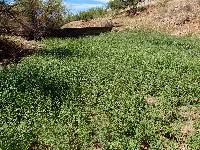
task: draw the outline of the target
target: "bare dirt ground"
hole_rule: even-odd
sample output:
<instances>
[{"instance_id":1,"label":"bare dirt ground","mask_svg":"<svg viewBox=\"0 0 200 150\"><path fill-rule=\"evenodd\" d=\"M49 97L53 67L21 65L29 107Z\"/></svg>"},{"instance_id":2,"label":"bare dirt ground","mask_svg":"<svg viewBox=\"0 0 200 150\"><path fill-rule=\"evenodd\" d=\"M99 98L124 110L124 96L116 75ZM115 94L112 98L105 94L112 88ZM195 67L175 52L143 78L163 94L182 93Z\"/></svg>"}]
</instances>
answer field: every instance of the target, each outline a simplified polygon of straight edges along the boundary
<instances>
[{"instance_id":1,"label":"bare dirt ground","mask_svg":"<svg viewBox=\"0 0 200 150\"><path fill-rule=\"evenodd\" d=\"M28 41L20 37L12 36L5 36L1 35L0 38L0 65L5 66L6 66L12 61L19 61L22 57L26 56L35 52L41 48L40 44L39 46L35 41Z\"/></svg>"},{"instance_id":2,"label":"bare dirt ground","mask_svg":"<svg viewBox=\"0 0 200 150\"><path fill-rule=\"evenodd\" d=\"M147 9L142 12L138 12L136 16L130 17L118 16L115 18L113 18L113 22L117 22L117 23L122 25L121 27L114 29L119 31L121 30L141 27L144 28L149 28L169 33L173 35L183 35L194 34L199 35L200 33L200 0L161 0L153 3L149 3L149 5L144 5Z\"/></svg>"},{"instance_id":3,"label":"bare dirt ground","mask_svg":"<svg viewBox=\"0 0 200 150\"><path fill-rule=\"evenodd\" d=\"M108 11L108 16L102 19L96 19L88 21L75 21L67 24L62 27L75 27L79 28L84 27L101 27L111 25L110 21L112 20L112 25L114 26L113 31L122 31L127 29L140 28L147 28L160 31L169 33L173 35L181 36L191 34L200 35L200 0L147 0L144 2L139 4L139 8L146 8L142 11L138 11L135 16L130 17L126 15L124 10L120 11L118 15L113 17Z\"/></svg>"},{"instance_id":4,"label":"bare dirt ground","mask_svg":"<svg viewBox=\"0 0 200 150\"><path fill-rule=\"evenodd\" d=\"M108 27L112 26L112 18L99 18L95 19L86 21L82 20L80 21L76 21L70 22L64 25L62 28L78 28L93 27Z\"/></svg>"}]
</instances>

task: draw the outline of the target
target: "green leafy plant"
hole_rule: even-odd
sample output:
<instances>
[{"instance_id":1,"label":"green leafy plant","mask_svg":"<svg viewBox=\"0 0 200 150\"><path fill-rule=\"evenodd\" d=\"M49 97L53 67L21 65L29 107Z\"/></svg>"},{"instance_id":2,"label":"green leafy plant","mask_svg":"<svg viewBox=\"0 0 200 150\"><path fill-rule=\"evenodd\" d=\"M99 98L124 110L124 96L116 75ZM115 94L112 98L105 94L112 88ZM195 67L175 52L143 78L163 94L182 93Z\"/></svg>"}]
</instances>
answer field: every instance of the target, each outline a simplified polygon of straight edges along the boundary
<instances>
[{"instance_id":1,"label":"green leafy plant","mask_svg":"<svg viewBox=\"0 0 200 150\"><path fill-rule=\"evenodd\" d=\"M23 59L18 65L7 70L0 70L0 149L30 149L34 147L40 149L133 149L178 149L181 144L185 142L193 149L198 149L199 141L199 133L191 134L188 138L181 141L181 131L179 130L185 122L190 121L192 116L188 116L187 109L197 108L195 113L199 113L199 99L200 91L199 87L200 61L200 55L199 51L200 47L199 40L186 37L179 38L163 34L146 31L137 30L130 32L131 31L117 33L113 32L94 37L87 37L76 39L62 39L54 38L41 41L42 44L46 45L46 49L37 54ZM192 122L197 122L197 126L194 126L194 130L199 131L199 120L193 118Z\"/></svg>"}]
</instances>

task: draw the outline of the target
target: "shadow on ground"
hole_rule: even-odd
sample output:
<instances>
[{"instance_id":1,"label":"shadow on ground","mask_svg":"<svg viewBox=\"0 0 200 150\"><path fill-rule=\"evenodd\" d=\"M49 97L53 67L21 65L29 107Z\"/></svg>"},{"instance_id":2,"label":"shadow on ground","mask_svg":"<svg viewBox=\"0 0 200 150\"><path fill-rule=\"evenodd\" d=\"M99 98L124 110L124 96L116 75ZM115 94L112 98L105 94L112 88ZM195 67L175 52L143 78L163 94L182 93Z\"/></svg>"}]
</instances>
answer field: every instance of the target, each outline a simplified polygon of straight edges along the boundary
<instances>
[{"instance_id":1,"label":"shadow on ground","mask_svg":"<svg viewBox=\"0 0 200 150\"><path fill-rule=\"evenodd\" d=\"M87 27L85 28L70 28L58 29L51 31L49 35L47 36L50 37L59 37L57 38L62 37L62 38L65 37L74 37L76 38L84 36L94 35L98 35L102 33L109 32L112 30L112 27Z\"/></svg>"},{"instance_id":2,"label":"shadow on ground","mask_svg":"<svg viewBox=\"0 0 200 150\"><path fill-rule=\"evenodd\" d=\"M38 53L39 56L46 57L53 57L57 59L64 59L68 57L83 57L80 53L80 52L76 50L72 50L68 49L65 47L59 47L61 48L57 48L48 50L44 50Z\"/></svg>"}]
</instances>

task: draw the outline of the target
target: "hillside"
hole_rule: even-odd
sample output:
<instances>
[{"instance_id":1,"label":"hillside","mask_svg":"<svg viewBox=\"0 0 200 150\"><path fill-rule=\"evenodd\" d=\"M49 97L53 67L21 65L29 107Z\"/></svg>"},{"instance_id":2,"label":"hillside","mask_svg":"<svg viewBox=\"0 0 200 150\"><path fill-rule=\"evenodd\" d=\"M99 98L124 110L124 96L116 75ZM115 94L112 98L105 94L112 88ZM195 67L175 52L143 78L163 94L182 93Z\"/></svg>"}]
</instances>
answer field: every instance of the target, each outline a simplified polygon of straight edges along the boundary
<instances>
[{"instance_id":1,"label":"hillside","mask_svg":"<svg viewBox=\"0 0 200 150\"><path fill-rule=\"evenodd\" d=\"M147 8L144 12L139 12L137 16L133 17L127 17L119 16L113 20L115 21L113 22L118 22L124 26L121 27L126 28L131 28L140 27L151 28L155 30L158 30L163 31L169 33L173 35L183 35L194 34L198 35L199 34L200 24L200 4L199 0L189 0L191 1L185 0L162 0L152 3L148 3L145 5L141 5Z\"/></svg>"},{"instance_id":2,"label":"hillside","mask_svg":"<svg viewBox=\"0 0 200 150\"><path fill-rule=\"evenodd\" d=\"M114 12L108 10L106 17L102 18L99 18L87 21L76 21L65 24L63 27L87 27L104 26L106 21L110 21L112 20L114 27L113 31L120 31L129 29L140 28L146 28L164 32L179 36L189 35L193 34L194 35L199 35L200 23L200 4L199 0L149 0L138 4L139 10L135 16L126 16L126 10L119 11L118 15L113 15Z\"/></svg>"}]
</instances>

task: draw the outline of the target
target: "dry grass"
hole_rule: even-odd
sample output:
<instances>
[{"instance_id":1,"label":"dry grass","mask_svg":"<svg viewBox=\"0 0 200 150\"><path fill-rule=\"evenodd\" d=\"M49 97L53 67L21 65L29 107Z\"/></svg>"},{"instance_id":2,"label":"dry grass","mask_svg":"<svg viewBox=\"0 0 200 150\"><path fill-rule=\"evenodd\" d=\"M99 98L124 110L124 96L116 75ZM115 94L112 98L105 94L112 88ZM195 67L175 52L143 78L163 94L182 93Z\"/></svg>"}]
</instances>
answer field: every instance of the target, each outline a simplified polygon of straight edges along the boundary
<instances>
[{"instance_id":1,"label":"dry grass","mask_svg":"<svg viewBox=\"0 0 200 150\"><path fill-rule=\"evenodd\" d=\"M146 103L150 105L155 105L157 103L157 99L154 97L149 97L146 99Z\"/></svg>"},{"instance_id":2,"label":"dry grass","mask_svg":"<svg viewBox=\"0 0 200 150\"><path fill-rule=\"evenodd\" d=\"M194 121L190 121L192 120L188 121L187 121L183 123L180 129L180 133L179 144L179 149L182 150L191 150L191 149L188 145L187 143L189 138L190 137L196 133L196 129L194 127Z\"/></svg>"},{"instance_id":3,"label":"dry grass","mask_svg":"<svg viewBox=\"0 0 200 150\"><path fill-rule=\"evenodd\" d=\"M99 18L97 19L96 19L85 21L86 20L74 21L66 24L61 28L78 28L93 27L112 27L113 24L111 20L107 18L102 18L104 19Z\"/></svg>"},{"instance_id":4,"label":"dry grass","mask_svg":"<svg viewBox=\"0 0 200 150\"><path fill-rule=\"evenodd\" d=\"M197 132L197 130L194 126L195 123L199 121L200 115L200 110L198 106L183 106L179 109L179 113L180 115L185 121L180 124L179 126L180 130L179 141L180 144L179 145L180 150L190 150L192 149L188 146L187 142L188 144L188 139L192 136Z\"/></svg>"},{"instance_id":5,"label":"dry grass","mask_svg":"<svg viewBox=\"0 0 200 150\"><path fill-rule=\"evenodd\" d=\"M200 23L199 15L200 13L200 1L198 0L189 0L191 1L185 0L160 0L160 1L151 5L146 5L147 9L146 10L142 12L138 12L136 16L132 17L117 16L117 17L113 19L113 21L122 24L123 26L113 30L119 30L119 31L129 28L127 29L138 28L149 28L169 33L173 35L176 35L181 36L179 35L195 34L199 35Z\"/></svg>"},{"instance_id":6,"label":"dry grass","mask_svg":"<svg viewBox=\"0 0 200 150\"><path fill-rule=\"evenodd\" d=\"M114 26L113 31L123 31L128 29L141 28L149 28L155 30L169 33L173 35L182 36L190 34L200 35L200 0L147 0L147 1L139 4L139 8L146 8L144 9L140 9L144 11L138 11L135 16L129 17L126 14L126 10L120 10L117 15L109 15L115 12L108 11L107 17L84 21L80 20L81 21L75 21L65 24L62 28L73 28L96 27L101 27Z\"/></svg>"},{"instance_id":7,"label":"dry grass","mask_svg":"<svg viewBox=\"0 0 200 150\"><path fill-rule=\"evenodd\" d=\"M188 121L188 119L191 120L196 120L200 118L200 107L196 106L184 106L180 108L180 116L183 118L187 119Z\"/></svg>"},{"instance_id":8,"label":"dry grass","mask_svg":"<svg viewBox=\"0 0 200 150\"><path fill-rule=\"evenodd\" d=\"M196 130L195 129L193 125L195 123L193 121L189 121L187 122L182 126L181 131L182 136L186 137L190 135L195 133Z\"/></svg>"}]
</instances>

